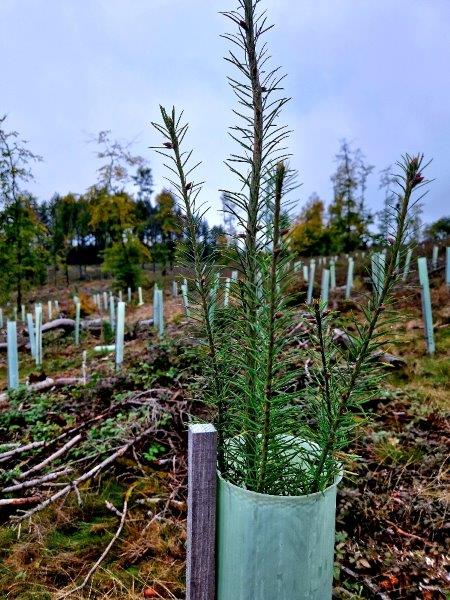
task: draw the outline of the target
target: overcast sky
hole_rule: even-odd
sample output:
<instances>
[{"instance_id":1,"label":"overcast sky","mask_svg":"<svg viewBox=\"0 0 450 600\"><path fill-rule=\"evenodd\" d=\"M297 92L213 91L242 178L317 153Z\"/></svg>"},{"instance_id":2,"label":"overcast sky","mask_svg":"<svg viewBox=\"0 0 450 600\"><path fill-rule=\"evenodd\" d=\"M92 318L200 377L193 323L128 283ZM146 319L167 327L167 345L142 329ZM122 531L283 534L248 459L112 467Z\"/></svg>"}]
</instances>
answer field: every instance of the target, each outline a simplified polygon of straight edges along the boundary
<instances>
[{"instance_id":1,"label":"overcast sky","mask_svg":"<svg viewBox=\"0 0 450 600\"><path fill-rule=\"evenodd\" d=\"M46 160L35 169L36 180L30 188L40 199L49 198L53 192L82 192L95 181L96 164L93 146L86 143L90 134L111 128L113 137L136 140L135 151L150 160L157 190L164 186L161 158L147 147L161 141L149 124L158 118L158 104L182 106L191 124L190 142L203 162L201 177L207 180L203 197L213 206L209 221L220 222L218 188L237 187L222 163L234 146L227 138L227 127L233 123L234 98L225 81L232 67L222 60L228 43L219 36L230 26L218 11L235 7L234 0L0 0L0 112L9 114L8 123L30 141L30 148ZM287 71L286 93L293 98L283 117L294 131L291 140L292 164L300 173L299 209L313 191L329 202L332 194L330 179L340 138L346 138L361 148L376 169L369 186L369 201L373 210L380 208L381 198L378 188L378 171L398 159L402 153L423 151L433 161L427 176L435 178L425 205L425 221L430 221L450 212L450 0L265 0L265 4L276 27L268 36L274 61Z\"/></svg>"}]
</instances>

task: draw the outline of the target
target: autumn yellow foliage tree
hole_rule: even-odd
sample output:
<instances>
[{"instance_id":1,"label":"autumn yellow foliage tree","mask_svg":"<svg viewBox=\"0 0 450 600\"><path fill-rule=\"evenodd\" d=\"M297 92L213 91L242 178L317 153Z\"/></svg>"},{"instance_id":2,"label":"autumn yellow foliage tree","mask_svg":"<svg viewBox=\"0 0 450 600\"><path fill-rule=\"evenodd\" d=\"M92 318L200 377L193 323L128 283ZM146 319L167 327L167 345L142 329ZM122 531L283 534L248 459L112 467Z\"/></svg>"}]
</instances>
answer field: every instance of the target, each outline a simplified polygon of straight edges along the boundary
<instances>
[{"instance_id":1,"label":"autumn yellow foliage tree","mask_svg":"<svg viewBox=\"0 0 450 600\"><path fill-rule=\"evenodd\" d=\"M307 203L303 208L299 216L292 227L290 237L292 250L299 255L310 256L321 254L327 251L329 233L324 219L325 209L324 202L316 195L312 195Z\"/></svg>"}]
</instances>

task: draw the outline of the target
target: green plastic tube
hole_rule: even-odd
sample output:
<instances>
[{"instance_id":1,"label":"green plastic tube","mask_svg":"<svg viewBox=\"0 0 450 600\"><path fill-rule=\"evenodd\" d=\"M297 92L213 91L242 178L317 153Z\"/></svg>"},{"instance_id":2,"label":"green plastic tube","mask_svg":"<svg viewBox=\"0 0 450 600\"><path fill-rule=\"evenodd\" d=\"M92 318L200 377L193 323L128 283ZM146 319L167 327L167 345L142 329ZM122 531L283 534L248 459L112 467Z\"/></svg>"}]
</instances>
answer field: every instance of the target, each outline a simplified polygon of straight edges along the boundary
<instances>
[{"instance_id":1,"label":"green plastic tube","mask_svg":"<svg viewBox=\"0 0 450 600\"><path fill-rule=\"evenodd\" d=\"M8 389L17 389L19 386L19 371L17 339L17 326L16 321L7 321L7 354L8 376Z\"/></svg>"},{"instance_id":2,"label":"green plastic tube","mask_svg":"<svg viewBox=\"0 0 450 600\"><path fill-rule=\"evenodd\" d=\"M338 481L323 492L302 496L288 497L265 495L243 489L229 483L219 476L218 491L217 538L217 600L330 600L332 596L332 586L334 555L336 492Z\"/></svg>"}]
</instances>

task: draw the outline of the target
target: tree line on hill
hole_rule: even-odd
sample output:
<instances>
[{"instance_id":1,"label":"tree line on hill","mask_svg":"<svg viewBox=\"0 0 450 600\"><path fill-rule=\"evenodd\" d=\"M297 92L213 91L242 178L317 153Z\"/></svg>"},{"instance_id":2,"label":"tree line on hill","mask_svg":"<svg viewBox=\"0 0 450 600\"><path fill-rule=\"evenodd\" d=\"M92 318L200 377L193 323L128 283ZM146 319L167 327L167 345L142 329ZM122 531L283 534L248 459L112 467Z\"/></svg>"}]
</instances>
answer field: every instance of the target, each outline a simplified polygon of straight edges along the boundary
<instances>
[{"instance_id":1,"label":"tree line on hill","mask_svg":"<svg viewBox=\"0 0 450 600\"><path fill-rule=\"evenodd\" d=\"M94 139L100 164L97 173L97 181L83 193L56 194L48 200L38 201L26 188L33 178L32 165L43 159L32 152L16 131L9 131L4 115L0 120L0 263L0 298L4 300L14 294L18 305L22 305L25 291L32 286L44 284L49 276L49 265L54 277L60 272L70 284L69 265L78 265L80 278L84 277L87 265L101 265L102 270L114 276L118 287L135 287L141 284L143 265L150 265L164 274L173 267L178 246L183 240L180 210L172 193L166 189L155 195L151 168L144 158L132 153L131 145L112 139L109 131L102 131ZM383 210L374 215L368 208L366 202L367 181L375 167L366 164L363 152L354 149L344 140L336 157L336 170L332 177L334 195L329 207L316 194L312 196L294 220L285 215L286 223L291 229L292 248L300 257L345 253L386 243L392 223L396 200L390 166L381 172L380 185L384 200ZM235 222L230 211L224 211L224 225L211 227L203 219L198 226L198 236L206 251L223 258L222 248L227 247L227 257L236 239ZM427 228L425 233L434 239L445 238L450 235L450 218L444 217ZM413 215L415 236L419 238L421 209L418 204ZM230 199L222 196L223 208L229 207Z\"/></svg>"}]
</instances>

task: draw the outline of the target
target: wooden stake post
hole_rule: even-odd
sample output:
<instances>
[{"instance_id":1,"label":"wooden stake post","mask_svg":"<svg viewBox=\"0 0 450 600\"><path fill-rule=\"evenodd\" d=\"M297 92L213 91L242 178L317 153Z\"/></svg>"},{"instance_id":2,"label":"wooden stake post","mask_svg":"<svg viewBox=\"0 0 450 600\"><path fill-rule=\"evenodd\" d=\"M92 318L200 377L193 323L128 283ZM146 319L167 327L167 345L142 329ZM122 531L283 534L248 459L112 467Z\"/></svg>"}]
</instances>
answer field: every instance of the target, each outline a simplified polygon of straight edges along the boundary
<instances>
[{"instance_id":1,"label":"wooden stake post","mask_svg":"<svg viewBox=\"0 0 450 600\"><path fill-rule=\"evenodd\" d=\"M187 531L187 565L186 569L187 585L186 600L215 600L215 537L216 515L217 461L217 432L212 424L190 424L188 434L188 508Z\"/></svg>"}]
</instances>

